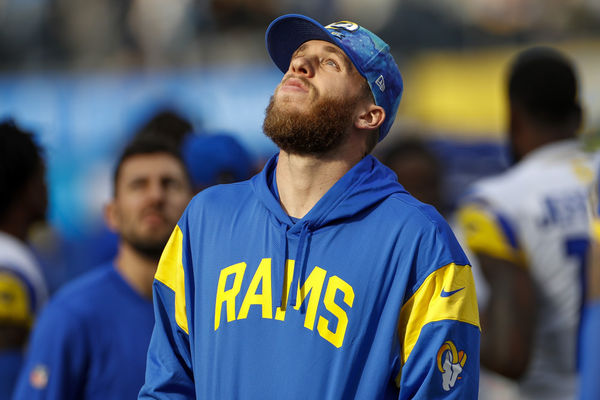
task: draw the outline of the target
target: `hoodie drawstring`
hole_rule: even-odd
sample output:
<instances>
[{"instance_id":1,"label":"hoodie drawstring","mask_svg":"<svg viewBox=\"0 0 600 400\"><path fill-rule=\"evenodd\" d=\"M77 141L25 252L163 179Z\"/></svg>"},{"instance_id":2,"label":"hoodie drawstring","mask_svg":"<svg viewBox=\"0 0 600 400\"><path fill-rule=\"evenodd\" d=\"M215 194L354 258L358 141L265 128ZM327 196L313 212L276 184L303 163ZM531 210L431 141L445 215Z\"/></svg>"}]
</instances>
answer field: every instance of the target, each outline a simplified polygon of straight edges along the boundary
<instances>
[{"instance_id":1,"label":"hoodie drawstring","mask_svg":"<svg viewBox=\"0 0 600 400\"><path fill-rule=\"evenodd\" d=\"M295 263L292 281L290 287L290 304L294 307L297 301L297 292L299 288L299 283L300 281L304 282L306 273L306 259L305 255L307 244L307 239L310 233L310 226L308 222L303 221L296 254ZM300 311L303 315L306 311L304 301L300 306Z\"/></svg>"},{"instance_id":2,"label":"hoodie drawstring","mask_svg":"<svg viewBox=\"0 0 600 400\"><path fill-rule=\"evenodd\" d=\"M273 288L282 288L281 291L274 290L274 303L283 310L285 311L287 301L283 301L286 289L284 275L285 277L286 269L288 254L287 233L289 229L289 225L281 224L282 232L281 238L283 242L280 248L283 249L282 260L273 260L272 265L272 269L274 269L274 277ZM282 267L278 266L282 265Z\"/></svg>"}]
</instances>

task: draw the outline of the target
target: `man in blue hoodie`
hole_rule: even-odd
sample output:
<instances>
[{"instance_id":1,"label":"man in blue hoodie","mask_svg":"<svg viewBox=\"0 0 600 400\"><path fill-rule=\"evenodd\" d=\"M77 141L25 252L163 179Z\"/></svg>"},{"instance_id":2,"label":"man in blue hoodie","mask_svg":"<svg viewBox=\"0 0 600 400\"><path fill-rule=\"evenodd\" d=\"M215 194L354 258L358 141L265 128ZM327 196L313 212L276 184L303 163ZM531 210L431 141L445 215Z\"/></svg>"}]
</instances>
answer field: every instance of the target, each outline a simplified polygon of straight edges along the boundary
<instances>
[{"instance_id":1,"label":"man in blue hoodie","mask_svg":"<svg viewBox=\"0 0 600 400\"><path fill-rule=\"evenodd\" d=\"M445 221L432 207L419 202L405 191L392 172L368 154L378 141L384 138L393 122L402 92L402 77L384 41L357 24L345 21L324 26L302 15L286 15L273 21L266 33L267 50L284 75L267 108L263 130L281 149L257 176L248 181L209 188L194 197L172 234L160 260L154 283L155 326L148 354L145 384L140 393L139 399L304 399L477 398L480 328L473 281L468 261Z\"/></svg>"}]
</instances>

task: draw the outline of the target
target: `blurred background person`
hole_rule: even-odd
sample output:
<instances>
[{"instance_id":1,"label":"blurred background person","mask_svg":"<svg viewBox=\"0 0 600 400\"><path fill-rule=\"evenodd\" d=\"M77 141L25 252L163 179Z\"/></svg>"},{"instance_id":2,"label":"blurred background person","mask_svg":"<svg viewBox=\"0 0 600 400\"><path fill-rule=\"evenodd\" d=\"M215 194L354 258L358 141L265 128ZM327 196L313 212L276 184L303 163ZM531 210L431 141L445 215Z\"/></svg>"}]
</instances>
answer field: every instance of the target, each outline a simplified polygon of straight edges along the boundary
<instances>
[{"instance_id":1,"label":"blurred background person","mask_svg":"<svg viewBox=\"0 0 600 400\"><path fill-rule=\"evenodd\" d=\"M151 116L149 120L144 123L136 132L133 140L142 139L149 137L158 137L162 140L172 141L175 146L180 147L186 137L190 135L194 130L192 123L184 116L179 112L173 109L168 107L160 109Z\"/></svg>"},{"instance_id":2,"label":"blurred background person","mask_svg":"<svg viewBox=\"0 0 600 400\"><path fill-rule=\"evenodd\" d=\"M46 301L47 291L43 275L38 262L27 242L34 224L45 221L47 202L45 171L45 163L41 149L36 143L32 134L22 130L12 122L0 122L0 398L5 399L10 398L22 361L24 349L33 323L38 312Z\"/></svg>"},{"instance_id":3,"label":"blurred background person","mask_svg":"<svg viewBox=\"0 0 600 400\"><path fill-rule=\"evenodd\" d=\"M114 259L118 250L119 234L109 227L104 216L99 216L84 233L68 240L58 257L62 256L66 259L67 269L65 276L54 278L60 285L98 266ZM182 141L192 131L193 127L190 121L178 111L170 107L160 107L156 110L152 110L133 130L133 134L122 137L122 141L124 146L133 141L152 141L167 142L173 147L180 148ZM40 252L44 260L52 255L42 251ZM109 192L110 182L106 181L106 191ZM96 178L93 183L97 185L101 182Z\"/></svg>"},{"instance_id":4,"label":"blurred background person","mask_svg":"<svg viewBox=\"0 0 600 400\"><path fill-rule=\"evenodd\" d=\"M443 201L442 194L442 177L441 161L438 157L428 146L426 142L416 137L412 137L398 140L390 146L385 148L378 157L382 162L396 173L399 183L411 194L419 200L423 202L434 206L440 214L444 215L446 211L446 206Z\"/></svg>"},{"instance_id":5,"label":"blurred background person","mask_svg":"<svg viewBox=\"0 0 600 400\"><path fill-rule=\"evenodd\" d=\"M241 181L248 179L258 171L251 155L234 135L226 133L212 133L202 135L190 134L181 143L182 156L190 173L193 186L194 194L212 185L230 183Z\"/></svg>"},{"instance_id":6,"label":"blurred background person","mask_svg":"<svg viewBox=\"0 0 600 400\"><path fill-rule=\"evenodd\" d=\"M589 220L586 207L587 189L593 177L593 156L583 151L576 137L582 121L582 112L578 96L578 83L573 65L563 54L551 48L539 47L526 50L516 57L508 75L508 95L510 114L508 130L510 147L515 164L506 172L477 182L458 210L458 221L468 247L475 256L489 289L489 299L481 308L482 327L481 364L489 370L518 381L519 394L522 399L573 399L577 389L577 341L583 295L582 275L589 238Z\"/></svg>"},{"instance_id":7,"label":"blurred background person","mask_svg":"<svg viewBox=\"0 0 600 400\"><path fill-rule=\"evenodd\" d=\"M192 195L189 177L179 152L170 142L154 137L132 141L126 148L118 161L114 174L112 200L106 205L105 214L108 226L119 234L119 249L114 260L67 284L51 299L35 326L24 367L15 391L14 399L134 399L144 381L146 353L154 323L152 300L152 284L159 258L172 230Z\"/></svg>"}]
</instances>

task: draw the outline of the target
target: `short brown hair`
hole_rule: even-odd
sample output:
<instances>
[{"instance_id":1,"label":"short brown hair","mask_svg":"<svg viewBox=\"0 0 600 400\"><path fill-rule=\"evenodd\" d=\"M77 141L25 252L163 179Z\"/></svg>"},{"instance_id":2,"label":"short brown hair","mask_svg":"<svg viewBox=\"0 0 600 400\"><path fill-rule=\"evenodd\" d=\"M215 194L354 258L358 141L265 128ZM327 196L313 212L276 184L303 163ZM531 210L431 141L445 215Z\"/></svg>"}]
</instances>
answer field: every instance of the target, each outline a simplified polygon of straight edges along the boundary
<instances>
[{"instance_id":1,"label":"short brown hair","mask_svg":"<svg viewBox=\"0 0 600 400\"><path fill-rule=\"evenodd\" d=\"M125 161L134 156L161 153L170 155L179 162L185 174L186 180L190 187L192 187L192 181L189 173L181 154L180 150L172 140L156 135L151 135L147 136L134 138L125 148L119 158L116 165L113 176L113 196L115 196L117 192L117 182L123 165Z\"/></svg>"}]
</instances>

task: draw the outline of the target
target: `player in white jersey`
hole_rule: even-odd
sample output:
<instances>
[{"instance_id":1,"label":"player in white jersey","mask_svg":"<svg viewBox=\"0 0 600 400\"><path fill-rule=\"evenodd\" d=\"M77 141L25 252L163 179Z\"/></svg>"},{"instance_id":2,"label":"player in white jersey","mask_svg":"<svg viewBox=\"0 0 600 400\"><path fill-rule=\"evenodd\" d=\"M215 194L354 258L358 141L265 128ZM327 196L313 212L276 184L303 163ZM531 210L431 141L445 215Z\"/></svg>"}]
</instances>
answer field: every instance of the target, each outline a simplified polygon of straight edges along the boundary
<instances>
[{"instance_id":1,"label":"player in white jersey","mask_svg":"<svg viewBox=\"0 0 600 400\"><path fill-rule=\"evenodd\" d=\"M581 110L577 98L577 80L571 64L562 54L547 48L535 48L522 53L513 64L509 78L510 122L510 145L517 163L505 173L476 183L459 208L458 221L468 247L475 255L489 288L489 298L482 312L481 362L484 367L517 381L521 398L550 399L573 399L577 386L576 362L578 329L583 296L582 273L589 240L589 217L586 209L587 189L594 175L592 156L582 151L575 136L581 122Z\"/></svg>"},{"instance_id":2,"label":"player in white jersey","mask_svg":"<svg viewBox=\"0 0 600 400\"><path fill-rule=\"evenodd\" d=\"M47 206L47 195L45 179L45 165L41 151L34 141L32 135L21 130L13 122L1 122L0 127L0 399L10 398L21 363L23 351L35 316L46 300L47 292L41 269L31 251L25 243L32 224L44 220Z\"/></svg>"}]
</instances>

